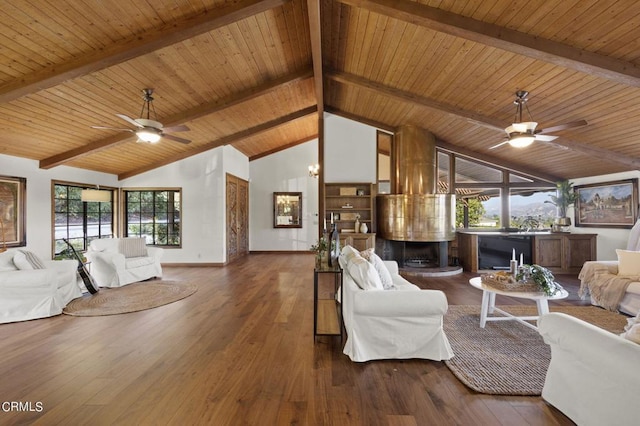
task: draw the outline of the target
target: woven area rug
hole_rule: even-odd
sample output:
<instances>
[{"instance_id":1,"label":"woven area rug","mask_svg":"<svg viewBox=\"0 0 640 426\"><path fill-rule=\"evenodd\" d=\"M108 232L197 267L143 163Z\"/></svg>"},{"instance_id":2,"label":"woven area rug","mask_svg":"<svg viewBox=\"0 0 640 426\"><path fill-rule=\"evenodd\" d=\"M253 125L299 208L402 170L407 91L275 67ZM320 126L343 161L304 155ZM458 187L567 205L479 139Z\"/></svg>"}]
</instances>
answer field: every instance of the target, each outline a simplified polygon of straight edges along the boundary
<instances>
[{"instance_id":1,"label":"woven area rug","mask_svg":"<svg viewBox=\"0 0 640 426\"><path fill-rule=\"evenodd\" d=\"M76 316L99 316L120 314L139 311L153 308L175 302L191 295L197 291L197 286L189 283L166 281L147 281L145 282L133 283L122 287L114 288L101 288L99 292L93 295L87 294L82 297L72 300L63 310L64 314Z\"/></svg>"},{"instance_id":2,"label":"woven area rug","mask_svg":"<svg viewBox=\"0 0 640 426\"><path fill-rule=\"evenodd\" d=\"M444 328L455 355L452 359L445 361L446 365L460 381L470 388L480 393L502 395L541 395L544 382L551 355L550 350L536 330L527 327L514 321L487 322L485 329L479 327L480 306L450 305L447 313L444 318ZM550 307L550 311L566 313L618 334L622 332L626 322L626 317L594 306ZM498 306L502 309L516 315L536 315L536 306Z\"/></svg>"}]
</instances>

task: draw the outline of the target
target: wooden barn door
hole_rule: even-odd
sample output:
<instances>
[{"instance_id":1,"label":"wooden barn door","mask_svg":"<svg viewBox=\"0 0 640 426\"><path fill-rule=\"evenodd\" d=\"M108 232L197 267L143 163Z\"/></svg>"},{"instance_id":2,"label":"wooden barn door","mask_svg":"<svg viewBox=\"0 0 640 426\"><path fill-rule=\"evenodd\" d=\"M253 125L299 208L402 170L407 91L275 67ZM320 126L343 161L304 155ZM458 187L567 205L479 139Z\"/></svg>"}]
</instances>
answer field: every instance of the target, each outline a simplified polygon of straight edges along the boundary
<instances>
[{"instance_id":1,"label":"wooden barn door","mask_svg":"<svg viewBox=\"0 0 640 426\"><path fill-rule=\"evenodd\" d=\"M249 224L248 217L249 191L248 182L230 174L226 174L226 181L227 231L227 262L231 262L240 257L247 254L249 250L248 237L249 234L248 229Z\"/></svg>"}]
</instances>

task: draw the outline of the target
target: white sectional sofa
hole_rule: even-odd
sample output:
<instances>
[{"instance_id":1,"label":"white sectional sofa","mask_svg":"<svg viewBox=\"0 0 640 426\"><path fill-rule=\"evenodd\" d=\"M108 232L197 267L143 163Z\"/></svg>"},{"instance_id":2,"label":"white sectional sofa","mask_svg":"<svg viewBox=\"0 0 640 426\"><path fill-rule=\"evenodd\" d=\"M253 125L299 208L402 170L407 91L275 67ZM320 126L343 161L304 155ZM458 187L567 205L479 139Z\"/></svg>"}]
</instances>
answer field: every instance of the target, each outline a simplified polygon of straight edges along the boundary
<instances>
[{"instance_id":1,"label":"white sectional sofa","mask_svg":"<svg viewBox=\"0 0 640 426\"><path fill-rule=\"evenodd\" d=\"M24 250L11 249L0 254L0 323L6 323L48 317L61 314L63 308L72 300L83 295L78 282L77 269L78 263L73 260L62 260L58 261L37 259L36 269L28 260Z\"/></svg>"},{"instance_id":2,"label":"white sectional sofa","mask_svg":"<svg viewBox=\"0 0 640 426\"><path fill-rule=\"evenodd\" d=\"M90 272L99 287L118 287L156 277L162 277L161 257L164 249L157 247L147 247L144 238L111 238L92 240L85 255L90 264Z\"/></svg>"},{"instance_id":3,"label":"white sectional sofa","mask_svg":"<svg viewBox=\"0 0 640 426\"><path fill-rule=\"evenodd\" d=\"M581 320L562 313L549 313L541 317L538 322L538 330L551 349L551 362L547 373L542 395L545 400L560 410L578 425L584 426L617 425L615 426L637 425L640 418L640 405L638 399L640 388L640 345Z\"/></svg>"},{"instance_id":4,"label":"white sectional sofa","mask_svg":"<svg viewBox=\"0 0 640 426\"><path fill-rule=\"evenodd\" d=\"M616 250L618 261L589 261L585 262L579 274L581 284L579 295L583 298L589 297L592 304L614 311L619 311L634 316L640 311L640 221L639 219L630 231L627 243L626 250Z\"/></svg>"},{"instance_id":5,"label":"white sectional sofa","mask_svg":"<svg viewBox=\"0 0 640 426\"><path fill-rule=\"evenodd\" d=\"M422 290L399 275L397 263L393 261L383 261L374 254L375 260L368 260L356 257L357 250L345 245L339 260L343 270L343 302L342 310L347 339L343 351L353 361L360 362L381 359L405 359L416 358L436 360L445 360L453 357L453 353L443 329L443 317L448 308L447 299L443 292L436 290Z\"/></svg>"}]
</instances>

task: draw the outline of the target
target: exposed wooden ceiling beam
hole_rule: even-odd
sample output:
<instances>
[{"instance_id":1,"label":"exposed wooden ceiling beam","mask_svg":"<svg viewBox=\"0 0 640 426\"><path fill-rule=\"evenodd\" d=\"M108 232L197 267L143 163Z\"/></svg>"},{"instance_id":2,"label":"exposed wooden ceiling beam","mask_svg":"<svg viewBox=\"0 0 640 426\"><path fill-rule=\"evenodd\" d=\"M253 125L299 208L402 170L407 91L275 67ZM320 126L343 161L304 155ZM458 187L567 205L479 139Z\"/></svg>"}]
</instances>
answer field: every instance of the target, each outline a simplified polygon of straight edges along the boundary
<instances>
[{"instance_id":1,"label":"exposed wooden ceiling beam","mask_svg":"<svg viewBox=\"0 0 640 426\"><path fill-rule=\"evenodd\" d=\"M400 20L441 32L504 50L607 79L618 83L640 87L640 68L634 64L576 48L560 43L466 17L408 0L338 0L343 3L356 7L362 8Z\"/></svg>"},{"instance_id":2,"label":"exposed wooden ceiling beam","mask_svg":"<svg viewBox=\"0 0 640 426\"><path fill-rule=\"evenodd\" d=\"M290 122L309 115L317 113L317 106L314 105L279 118L225 137L212 141L208 143L174 155L170 158L151 164L146 165L140 168L119 174L117 179L121 180L152 170L209 150L226 145L263 133Z\"/></svg>"},{"instance_id":3,"label":"exposed wooden ceiling beam","mask_svg":"<svg viewBox=\"0 0 640 426\"><path fill-rule=\"evenodd\" d=\"M107 48L81 55L75 60L68 61L63 64L55 64L49 67L0 87L0 103L8 102L31 93L47 89L63 82L112 66L213 30L284 4L292 0L241 0L241 1L194 16L179 21L171 22L142 34L137 34L134 38Z\"/></svg>"},{"instance_id":4,"label":"exposed wooden ceiling beam","mask_svg":"<svg viewBox=\"0 0 640 426\"><path fill-rule=\"evenodd\" d=\"M504 132L504 122L500 122L474 112L462 110L451 105L429 98L417 95L414 93L405 91L378 83L349 73L328 70L326 74L328 78L340 83L354 85L372 91L380 93L388 97L394 98L402 102L408 102L422 106L424 106L462 118L472 123L477 124L493 129L497 131Z\"/></svg>"},{"instance_id":5,"label":"exposed wooden ceiling beam","mask_svg":"<svg viewBox=\"0 0 640 426\"><path fill-rule=\"evenodd\" d=\"M222 110L267 94L289 84L301 81L312 77L312 69L305 69L272 81L267 82L261 85L233 95L223 99L199 106L187 111L183 111L173 116L164 118L160 121L167 127L182 124ZM124 133L121 135L117 135L102 139L74 149L46 158L40 161L40 168L47 169L63 164L81 157L96 153L102 150L108 149L125 142L129 141L132 137L130 133Z\"/></svg>"},{"instance_id":6,"label":"exposed wooden ceiling beam","mask_svg":"<svg viewBox=\"0 0 640 426\"><path fill-rule=\"evenodd\" d=\"M385 123L379 122L380 121L371 120L356 114L349 113L340 109L327 105L325 108L326 111L332 114L358 122L380 129L393 134L395 132L395 128Z\"/></svg>"},{"instance_id":7,"label":"exposed wooden ceiling beam","mask_svg":"<svg viewBox=\"0 0 640 426\"><path fill-rule=\"evenodd\" d=\"M369 90L374 91L385 96L393 98L403 102L409 102L414 104L431 108L453 115L471 122L504 133L504 129L493 119L473 112L462 110L441 102L374 82L348 73L331 71L327 73L328 78L344 84L351 84ZM554 145L561 148L567 148L580 153L590 156L594 156L603 160L619 164L636 169L640 169L640 159L605 149L591 146L584 143L574 141L560 137L551 142L546 142L547 144Z\"/></svg>"},{"instance_id":8,"label":"exposed wooden ceiling beam","mask_svg":"<svg viewBox=\"0 0 640 426\"><path fill-rule=\"evenodd\" d=\"M551 142L546 142L547 144L556 145L596 158L600 160L624 165L630 167L634 170L640 170L640 158L625 155L606 149L590 145L561 137Z\"/></svg>"},{"instance_id":9,"label":"exposed wooden ceiling beam","mask_svg":"<svg viewBox=\"0 0 640 426\"><path fill-rule=\"evenodd\" d=\"M259 154L249 157L249 161L253 161L267 156L293 147L310 141L318 138L318 133L311 135L302 139L287 143L287 144L279 146L280 147L267 151L263 152Z\"/></svg>"},{"instance_id":10,"label":"exposed wooden ceiling beam","mask_svg":"<svg viewBox=\"0 0 640 426\"><path fill-rule=\"evenodd\" d=\"M307 0L307 6L309 19L310 37L313 65L315 90L319 114L321 116L324 109L323 77L321 40L320 1L318 0Z\"/></svg>"}]
</instances>

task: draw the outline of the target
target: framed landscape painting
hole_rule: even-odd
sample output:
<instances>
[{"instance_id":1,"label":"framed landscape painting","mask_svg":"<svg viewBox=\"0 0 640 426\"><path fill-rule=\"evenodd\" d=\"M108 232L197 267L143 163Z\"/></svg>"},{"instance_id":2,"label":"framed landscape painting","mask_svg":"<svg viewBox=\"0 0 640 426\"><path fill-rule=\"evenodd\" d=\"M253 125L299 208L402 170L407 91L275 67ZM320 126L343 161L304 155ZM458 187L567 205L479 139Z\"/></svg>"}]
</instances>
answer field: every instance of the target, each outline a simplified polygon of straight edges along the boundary
<instances>
[{"instance_id":1,"label":"framed landscape painting","mask_svg":"<svg viewBox=\"0 0 640 426\"><path fill-rule=\"evenodd\" d=\"M0 250L5 247L26 246L25 218L25 204L26 178L0 176Z\"/></svg>"},{"instance_id":2,"label":"framed landscape painting","mask_svg":"<svg viewBox=\"0 0 640 426\"><path fill-rule=\"evenodd\" d=\"M574 186L577 196L575 208L575 227L601 227L632 228L637 218L638 212L638 184L637 179L624 180L602 183Z\"/></svg>"}]
</instances>

